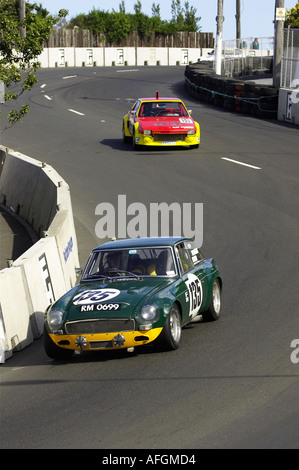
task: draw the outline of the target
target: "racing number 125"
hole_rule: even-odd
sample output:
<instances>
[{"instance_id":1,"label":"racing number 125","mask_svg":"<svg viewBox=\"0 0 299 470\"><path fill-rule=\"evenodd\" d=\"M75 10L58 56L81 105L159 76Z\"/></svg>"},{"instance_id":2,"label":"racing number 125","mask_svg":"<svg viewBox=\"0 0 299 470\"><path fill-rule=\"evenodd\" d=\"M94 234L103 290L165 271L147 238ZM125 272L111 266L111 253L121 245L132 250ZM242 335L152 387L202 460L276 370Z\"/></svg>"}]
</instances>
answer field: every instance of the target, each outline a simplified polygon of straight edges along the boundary
<instances>
[{"instance_id":1,"label":"racing number 125","mask_svg":"<svg viewBox=\"0 0 299 470\"><path fill-rule=\"evenodd\" d=\"M198 311L201 306L202 302L202 286L201 282L198 278L197 276L192 273L188 273L188 278L185 282L188 289L189 295L189 300L190 304L189 309L189 314L190 316L194 316Z\"/></svg>"},{"instance_id":2,"label":"racing number 125","mask_svg":"<svg viewBox=\"0 0 299 470\"><path fill-rule=\"evenodd\" d=\"M195 280L190 282L188 286L190 295L191 309L192 311L201 306L201 290L199 284L199 280L197 279Z\"/></svg>"}]
</instances>

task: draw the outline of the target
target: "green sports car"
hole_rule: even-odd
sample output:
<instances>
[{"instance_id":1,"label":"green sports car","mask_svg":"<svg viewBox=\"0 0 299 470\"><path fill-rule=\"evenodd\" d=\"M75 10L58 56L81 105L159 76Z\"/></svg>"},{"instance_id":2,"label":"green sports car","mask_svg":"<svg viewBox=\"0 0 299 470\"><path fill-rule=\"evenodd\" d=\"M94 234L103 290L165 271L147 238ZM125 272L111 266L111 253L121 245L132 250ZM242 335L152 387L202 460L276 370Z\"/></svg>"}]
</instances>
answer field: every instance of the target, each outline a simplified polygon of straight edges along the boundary
<instances>
[{"instance_id":1,"label":"green sports car","mask_svg":"<svg viewBox=\"0 0 299 470\"><path fill-rule=\"evenodd\" d=\"M131 352L135 347L156 341L165 349L172 350L177 349L180 343L182 327L190 323L195 316L202 315L203 319L209 321L218 319L220 314L222 282L218 269L213 259L205 259L191 239L184 237L160 237L158 238L142 238L111 241L93 249L88 259L79 284L74 287L48 308L45 314L44 333L44 344L47 355L54 359L65 359L71 356L75 350L111 350L125 348Z\"/></svg>"}]
</instances>

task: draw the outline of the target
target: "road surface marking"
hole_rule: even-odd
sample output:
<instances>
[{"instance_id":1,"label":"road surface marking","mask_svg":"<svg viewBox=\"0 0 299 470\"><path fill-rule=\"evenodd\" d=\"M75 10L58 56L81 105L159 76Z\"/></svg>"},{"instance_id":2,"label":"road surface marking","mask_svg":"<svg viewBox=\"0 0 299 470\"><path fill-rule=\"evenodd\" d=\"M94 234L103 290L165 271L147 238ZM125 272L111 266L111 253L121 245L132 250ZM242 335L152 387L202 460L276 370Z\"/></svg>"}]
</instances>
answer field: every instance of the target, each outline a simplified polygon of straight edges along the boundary
<instances>
[{"instance_id":1,"label":"road surface marking","mask_svg":"<svg viewBox=\"0 0 299 470\"><path fill-rule=\"evenodd\" d=\"M136 72L140 70L136 69L126 69L124 70L117 70L117 73L130 72Z\"/></svg>"},{"instance_id":2,"label":"road surface marking","mask_svg":"<svg viewBox=\"0 0 299 470\"><path fill-rule=\"evenodd\" d=\"M65 76L61 78L63 79L66 80L64 79L74 78L78 76L76 75L73 75L69 76Z\"/></svg>"},{"instance_id":3,"label":"road surface marking","mask_svg":"<svg viewBox=\"0 0 299 470\"><path fill-rule=\"evenodd\" d=\"M86 115L82 113L72 109L68 109L69 111L79 115L83 116Z\"/></svg>"},{"instance_id":4,"label":"road surface marking","mask_svg":"<svg viewBox=\"0 0 299 470\"><path fill-rule=\"evenodd\" d=\"M261 168L256 166L251 165L249 164L234 160L229 158L224 157L220 157L224 160L226 160L240 165L248 167L254 169L261 170Z\"/></svg>"},{"instance_id":5,"label":"road surface marking","mask_svg":"<svg viewBox=\"0 0 299 470\"><path fill-rule=\"evenodd\" d=\"M52 97L48 96L49 95L44 95L45 98L49 100L52 100Z\"/></svg>"}]
</instances>

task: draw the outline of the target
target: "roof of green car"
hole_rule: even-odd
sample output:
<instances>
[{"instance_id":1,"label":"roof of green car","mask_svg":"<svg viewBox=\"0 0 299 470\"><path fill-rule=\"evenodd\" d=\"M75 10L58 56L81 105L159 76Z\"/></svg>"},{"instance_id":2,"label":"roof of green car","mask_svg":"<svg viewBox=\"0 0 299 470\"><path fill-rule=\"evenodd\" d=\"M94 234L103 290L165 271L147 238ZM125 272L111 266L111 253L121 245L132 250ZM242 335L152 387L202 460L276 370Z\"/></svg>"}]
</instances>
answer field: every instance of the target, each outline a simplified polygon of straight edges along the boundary
<instances>
[{"instance_id":1,"label":"roof of green car","mask_svg":"<svg viewBox=\"0 0 299 470\"><path fill-rule=\"evenodd\" d=\"M93 251L112 249L131 248L150 247L169 246L173 246L180 241L191 240L187 237L143 237L145 238L125 239L113 240L105 243L93 249Z\"/></svg>"}]
</instances>

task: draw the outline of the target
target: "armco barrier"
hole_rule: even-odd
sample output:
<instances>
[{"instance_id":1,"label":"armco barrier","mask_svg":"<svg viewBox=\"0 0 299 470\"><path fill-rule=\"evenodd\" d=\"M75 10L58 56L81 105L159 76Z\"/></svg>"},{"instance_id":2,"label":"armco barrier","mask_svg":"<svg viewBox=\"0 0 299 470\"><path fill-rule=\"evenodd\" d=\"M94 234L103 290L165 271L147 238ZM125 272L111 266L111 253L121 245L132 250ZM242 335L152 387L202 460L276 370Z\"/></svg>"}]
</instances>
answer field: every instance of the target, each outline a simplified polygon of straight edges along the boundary
<instances>
[{"instance_id":1,"label":"armco barrier","mask_svg":"<svg viewBox=\"0 0 299 470\"><path fill-rule=\"evenodd\" d=\"M185 87L193 97L201 101L222 107L227 110L252 115L263 118L277 119L278 103L278 92L274 87L267 85L260 85L248 80L228 78L222 76L216 75L212 68L212 62L203 62L187 66L185 70Z\"/></svg>"},{"instance_id":2,"label":"armco barrier","mask_svg":"<svg viewBox=\"0 0 299 470\"><path fill-rule=\"evenodd\" d=\"M77 242L73 217L69 187L55 170L50 166L26 156L0 146L0 161L2 165L0 180L0 203L11 209L29 224L41 238L9 267L0 271L0 362L3 362L12 355L14 351L22 349L43 333L43 317L47 306L76 284L76 269L79 265Z\"/></svg>"}]
</instances>

